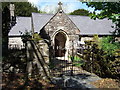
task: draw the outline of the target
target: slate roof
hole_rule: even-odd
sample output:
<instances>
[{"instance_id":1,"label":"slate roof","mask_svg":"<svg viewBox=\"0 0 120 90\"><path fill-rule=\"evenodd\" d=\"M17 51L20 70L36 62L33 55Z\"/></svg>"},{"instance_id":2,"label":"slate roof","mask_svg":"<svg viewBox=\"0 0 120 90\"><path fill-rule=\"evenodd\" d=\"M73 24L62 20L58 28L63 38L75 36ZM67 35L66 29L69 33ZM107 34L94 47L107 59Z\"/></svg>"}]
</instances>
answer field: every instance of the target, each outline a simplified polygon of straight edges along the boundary
<instances>
[{"instance_id":1,"label":"slate roof","mask_svg":"<svg viewBox=\"0 0 120 90\"><path fill-rule=\"evenodd\" d=\"M100 19L102 20L96 19L97 20L90 19L90 17L85 16L69 15L67 16L74 22L72 23L76 23L74 24L79 28L81 36L82 35L92 35L96 34L101 35L109 35L112 33L109 33L115 30L111 27L113 25L111 20L105 19ZM33 21L34 25L34 30L35 32L39 32L51 18L52 17L55 15L51 14L46 14L32 13L33 18L34 22Z\"/></svg>"},{"instance_id":2,"label":"slate roof","mask_svg":"<svg viewBox=\"0 0 120 90\"><path fill-rule=\"evenodd\" d=\"M85 16L69 15L68 16L79 29L80 31L80 35L92 35L96 34L101 35L109 35L112 33L109 33L115 30L111 27L113 25L111 20L105 19L100 19L102 20L97 19L97 20L90 19L90 17ZM10 35L20 35L19 31L24 32L26 31L24 30L31 30L31 17L17 17L17 23L11 30L9 34ZM46 24L54 15L52 14L44 14L36 13L32 13L32 18L33 22L34 32L38 32L39 33L40 31Z\"/></svg>"},{"instance_id":3,"label":"slate roof","mask_svg":"<svg viewBox=\"0 0 120 90\"><path fill-rule=\"evenodd\" d=\"M31 17L16 17L16 22L18 22L14 25L16 26L13 26L9 33L9 36L20 36L20 30L23 34L25 31L31 31Z\"/></svg>"},{"instance_id":4,"label":"slate roof","mask_svg":"<svg viewBox=\"0 0 120 90\"><path fill-rule=\"evenodd\" d=\"M94 20L89 17L85 16L79 16L73 15L69 15L69 17L75 24L79 29L80 30L80 34L83 35L92 35L96 34L101 35L110 35L111 33L110 32L114 31L114 28L110 27L114 25L113 23L112 25L112 21L107 19L108 18L104 19L100 19L102 20L98 19Z\"/></svg>"},{"instance_id":5,"label":"slate roof","mask_svg":"<svg viewBox=\"0 0 120 90\"><path fill-rule=\"evenodd\" d=\"M48 21L53 17L53 14L42 14L36 13L32 13L32 18L33 22L34 32L40 32L40 31L43 27L44 26L45 26Z\"/></svg>"}]
</instances>

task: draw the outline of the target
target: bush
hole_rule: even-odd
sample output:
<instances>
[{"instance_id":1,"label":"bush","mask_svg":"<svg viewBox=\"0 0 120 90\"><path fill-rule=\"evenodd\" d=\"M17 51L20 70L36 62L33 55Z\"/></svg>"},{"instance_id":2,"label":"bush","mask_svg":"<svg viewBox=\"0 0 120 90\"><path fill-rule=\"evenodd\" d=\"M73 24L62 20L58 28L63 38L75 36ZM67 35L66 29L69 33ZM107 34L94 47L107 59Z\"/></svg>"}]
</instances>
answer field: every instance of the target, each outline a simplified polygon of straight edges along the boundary
<instances>
[{"instance_id":1,"label":"bush","mask_svg":"<svg viewBox=\"0 0 120 90\"><path fill-rule=\"evenodd\" d=\"M39 34L38 33L34 33L33 36L33 40L37 42L40 40L43 40Z\"/></svg>"},{"instance_id":2,"label":"bush","mask_svg":"<svg viewBox=\"0 0 120 90\"><path fill-rule=\"evenodd\" d=\"M73 65L80 67L80 66L84 64L83 60L81 60L83 59L76 55L74 56L69 56L69 57L73 63Z\"/></svg>"},{"instance_id":3,"label":"bush","mask_svg":"<svg viewBox=\"0 0 120 90\"><path fill-rule=\"evenodd\" d=\"M120 50L119 43L115 42L112 41L114 41L112 37L103 37L102 39L98 39L98 38L97 34L96 36L94 36L93 40L89 41L86 41L85 43L86 49L84 50L83 59L86 60L85 65L84 63L83 68L90 72L96 73L98 75L102 77L115 77L119 75L119 68L120 64L119 57Z\"/></svg>"}]
</instances>

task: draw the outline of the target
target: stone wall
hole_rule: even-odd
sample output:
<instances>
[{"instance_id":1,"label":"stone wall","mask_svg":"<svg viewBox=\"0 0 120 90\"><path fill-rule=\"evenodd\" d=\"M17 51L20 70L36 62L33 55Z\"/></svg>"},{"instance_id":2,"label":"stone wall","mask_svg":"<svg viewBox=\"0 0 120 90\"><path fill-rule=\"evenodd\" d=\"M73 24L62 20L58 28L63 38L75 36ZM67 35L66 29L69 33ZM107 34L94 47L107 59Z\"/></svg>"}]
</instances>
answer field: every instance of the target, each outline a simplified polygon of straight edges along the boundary
<instances>
[{"instance_id":1,"label":"stone wall","mask_svg":"<svg viewBox=\"0 0 120 90\"><path fill-rule=\"evenodd\" d=\"M62 30L68 34L66 35L76 35L80 33L79 29L75 26L75 25L64 12L59 12L57 13L56 13L54 17L50 20L44 28L44 30L45 30L47 34L49 34L50 37L52 38L52 37L56 31L61 30Z\"/></svg>"},{"instance_id":2,"label":"stone wall","mask_svg":"<svg viewBox=\"0 0 120 90\"><path fill-rule=\"evenodd\" d=\"M40 40L38 44L39 49L41 52L44 59L47 64L49 63L49 48L47 44L48 43L46 43L42 40Z\"/></svg>"},{"instance_id":3,"label":"stone wall","mask_svg":"<svg viewBox=\"0 0 120 90\"><path fill-rule=\"evenodd\" d=\"M27 71L30 76L34 73L32 72L37 72L39 74L43 77L46 77L49 73L48 69L49 59L49 52L47 44L42 40L41 39L39 43L36 43L32 40L29 41L27 41ZM35 66L37 68L38 69L34 70ZM39 69L38 70L38 71L35 70Z\"/></svg>"},{"instance_id":4,"label":"stone wall","mask_svg":"<svg viewBox=\"0 0 120 90\"><path fill-rule=\"evenodd\" d=\"M65 48L67 48L66 53L67 55L68 51L69 47L70 49L71 41L76 41L76 43L79 39L80 30L76 27L76 26L64 12L60 10L60 11L57 12L50 20L44 27L41 31L40 34L41 32L42 38L43 36L46 40L46 38L50 40L52 46L56 45L55 44L55 40L54 42L55 38L55 35L56 37L57 33L61 33L65 35L67 39L66 42Z\"/></svg>"},{"instance_id":5,"label":"stone wall","mask_svg":"<svg viewBox=\"0 0 120 90\"><path fill-rule=\"evenodd\" d=\"M9 37L8 48L12 49L13 48L21 49L25 48L25 46L22 41L21 37Z\"/></svg>"}]
</instances>

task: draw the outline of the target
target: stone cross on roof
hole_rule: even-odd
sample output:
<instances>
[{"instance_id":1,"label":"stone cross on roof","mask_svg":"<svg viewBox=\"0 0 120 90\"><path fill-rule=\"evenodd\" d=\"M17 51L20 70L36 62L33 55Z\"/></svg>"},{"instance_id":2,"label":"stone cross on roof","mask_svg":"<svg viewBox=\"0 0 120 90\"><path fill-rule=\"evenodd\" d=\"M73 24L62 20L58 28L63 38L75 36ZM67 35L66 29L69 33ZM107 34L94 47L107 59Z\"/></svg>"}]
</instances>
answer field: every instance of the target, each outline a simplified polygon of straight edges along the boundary
<instances>
[{"instance_id":1,"label":"stone cross on roof","mask_svg":"<svg viewBox=\"0 0 120 90\"><path fill-rule=\"evenodd\" d=\"M59 10L62 10L62 2L59 2L58 4L59 6Z\"/></svg>"},{"instance_id":2,"label":"stone cross on roof","mask_svg":"<svg viewBox=\"0 0 120 90\"><path fill-rule=\"evenodd\" d=\"M62 4L62 2L60 2L57 4L61 6Z\"/></svg>"}]
</instances>

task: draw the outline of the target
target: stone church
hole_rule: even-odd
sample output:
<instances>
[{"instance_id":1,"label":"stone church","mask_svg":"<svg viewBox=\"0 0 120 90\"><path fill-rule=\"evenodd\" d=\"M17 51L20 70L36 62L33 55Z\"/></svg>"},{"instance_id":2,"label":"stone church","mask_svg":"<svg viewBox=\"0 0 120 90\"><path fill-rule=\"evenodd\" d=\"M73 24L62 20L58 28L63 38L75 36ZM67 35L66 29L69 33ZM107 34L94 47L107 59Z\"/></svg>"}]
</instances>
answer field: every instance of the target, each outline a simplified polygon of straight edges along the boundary
<instances>
[{"instance_id":1,"label":"stone church","mask_svg":"<svg viewBox=\"0 0 120 90\"><path fill-rule=\"evenodd\" d=\"M24 33L25 31L35 33L35 32L39 33L42 38L47 41L49 41L50 44L55 51L54 52L54 53L56 57L60 57L67 56L71 50L72 48L76 48L79 47L79 44L84 44L84 41L92 39L93 35L97 34L99 37L111 35L110 31L111 32L115 30L111 27L113 25L111 21L107 19L99 20L94 20L90 19L90 17L85 16L67 15L65 13L62 9L62 3L58 3L59 6L57 11L56 14L48 14L32 13L32 16L30 17L19 17L18 15L17 19L16 17L17 23L10 31L9 36L9 46L17 45L19 48L23 47L23 44L21 38L20 32L22 32Z\"/></svg>"},{"instance_id":2,"label":"stone church","mask_svg":"<svg viewBox=\"0 0 120 90\"><path fill-rule=\"evenodd\" d=\"M68 49L72 47L69 46L71 46L71 42L76 41L76 42L79 41L79 35L80 31L77 27L71 20L63 11L61 5L61 3L59 3L59 7L57 13L49 20L45 26L41 29L40 34L44 39L47 38L45 39L50 39L52 45L55 50L55 55L56 57L60 57L64 56L68 53ZM47 36L49 37L46 37Z\"/></svg>"}]
</instances>

